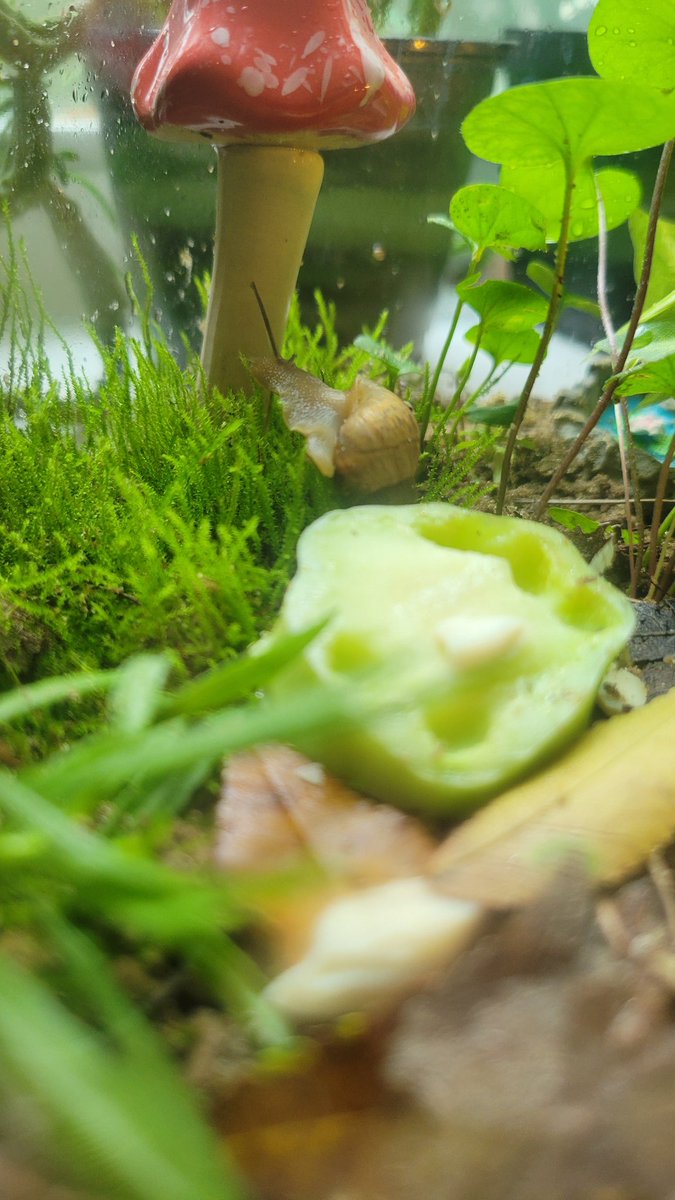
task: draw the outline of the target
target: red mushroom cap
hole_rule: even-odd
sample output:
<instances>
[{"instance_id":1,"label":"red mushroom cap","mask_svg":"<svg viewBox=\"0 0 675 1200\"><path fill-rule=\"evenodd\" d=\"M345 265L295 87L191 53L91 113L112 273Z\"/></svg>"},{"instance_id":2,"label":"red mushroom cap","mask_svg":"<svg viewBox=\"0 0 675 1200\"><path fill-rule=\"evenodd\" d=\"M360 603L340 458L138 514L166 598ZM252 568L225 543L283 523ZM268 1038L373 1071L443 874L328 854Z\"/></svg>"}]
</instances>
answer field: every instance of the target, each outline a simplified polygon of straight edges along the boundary
<instances>
[{"instance_id":1,"label":"red mushroom cap","mask_svg":"<svg viewBox=\"0 0 675 1200\"><path fill-rule=\"evenodd\" d=\"M204 137L220 144L259 142L297 147L329 148L382 140L397 131L414 112L415 98L411 85L375 33L366 0L192 0L174 0L161 33L136 70L130 93L138 119L150 132L169 138Z\"/></svg>"}]
</instances>

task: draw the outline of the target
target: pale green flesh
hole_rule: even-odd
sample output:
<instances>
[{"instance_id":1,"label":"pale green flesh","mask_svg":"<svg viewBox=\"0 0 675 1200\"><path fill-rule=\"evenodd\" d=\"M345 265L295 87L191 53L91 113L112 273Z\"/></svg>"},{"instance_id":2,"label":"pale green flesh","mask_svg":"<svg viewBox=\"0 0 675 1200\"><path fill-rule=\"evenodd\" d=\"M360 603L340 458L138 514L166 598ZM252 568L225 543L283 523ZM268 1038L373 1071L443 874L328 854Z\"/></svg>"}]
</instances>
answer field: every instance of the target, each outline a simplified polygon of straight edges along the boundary
<instances>
[{"instance_id":1,"label":"pale green flesh","mask_svg":"<svg viewBox=\"0 0 675 1200\"><path fill-rule=\"evenodd\" d=\"M388 686L396 711L353 732L307 740L301 747L354 785L375 796L413 808L444 811L469 807L514 780L566 741L587 719L602 676L632 633L632 606L618 591L592 573L580 555L560 533L529 522L472 513L442 503L401 507L365 507L329 513L311 526L300 539L298 572L288 589L277 628L280 632L301 630L326 615L329 624L276 686L277 693L290 693L308 681L344 681L370 667L392 667Z\"/></svg>"}]
</instances>

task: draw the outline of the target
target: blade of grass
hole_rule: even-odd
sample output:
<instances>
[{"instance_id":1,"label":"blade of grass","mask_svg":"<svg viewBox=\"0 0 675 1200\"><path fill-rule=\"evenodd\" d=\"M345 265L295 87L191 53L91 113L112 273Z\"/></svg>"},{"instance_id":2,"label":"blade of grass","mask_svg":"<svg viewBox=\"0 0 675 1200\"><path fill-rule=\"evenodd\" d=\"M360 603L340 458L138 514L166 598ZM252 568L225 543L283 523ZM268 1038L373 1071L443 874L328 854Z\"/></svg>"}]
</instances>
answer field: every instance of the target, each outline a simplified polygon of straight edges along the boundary
<instances>
[{"instance_id":1,"label":"blade of grass","mask_svg":"<svg viewBox=\"0 0 675 1200\"><path fill-rule=\"evenodd\" d=\"M111 1052L104 1039L77 1019L45 986L4 958L0 958L0 1058L4 1064L3 1083L16 1085L40 1109L63 1166L78 1181L94 1188L97 1195L125 1200L227 1200L242 1194L239 1187L220 1161L217 1149L180 1081L151 1035L116 991L101 955L81 955L79 964L73 964L82 984L83 971L88 977L85 991L96 989L105 1024L111 1023L122 1046Z\"/></svg>"},{"instance_id":2,"label":"blade of grass","mask_svg":"<svg viewBox=\"0 0 675 1200\"><path fill-rule=\"evenodd\" d=\"M86 674L78 673L41 680L35 683L22 686L0 697L0 724L7 723L21 719L40 709L65 701L72 701L97 691L104 692L114 687L119 677L117 669Z\"/></svg>"}]
</instances>

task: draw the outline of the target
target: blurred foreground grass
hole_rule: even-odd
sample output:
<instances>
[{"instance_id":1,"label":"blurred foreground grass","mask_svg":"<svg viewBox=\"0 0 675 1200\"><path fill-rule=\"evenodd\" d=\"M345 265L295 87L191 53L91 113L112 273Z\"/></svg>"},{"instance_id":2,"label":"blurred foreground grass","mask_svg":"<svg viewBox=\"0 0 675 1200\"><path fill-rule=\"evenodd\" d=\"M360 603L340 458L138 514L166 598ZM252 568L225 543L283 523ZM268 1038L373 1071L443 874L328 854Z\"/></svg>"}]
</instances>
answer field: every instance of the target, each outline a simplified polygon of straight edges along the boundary
<instances>
[{"instance_id":1,"label":"blurred foreground grass","mask_svg":"<svg viewBox=\"0 0 675 1200\"><path fill-rule=\"evenodd\" d=\"M116 948L139 956L147 952L198 982L207 1003L232 1015L258 1049L292 1043L291 1035L259 994L263 975L236 940L247 915L246 894L208 868L179 871L162 861L174 821L227 754L263 742L292 740L297 731L361 722L368 711L386 706L391 680L366 686L357 695L317 689L289 702L241 699L261 687L316 634L311 630L276 643L273 650L219 667L172 691L165 690L170 661L164 656L144 655L111 672L54 679L20 689L0 699L0 722L19 720L68 694L73 704L96 688L105 697L108 719L97 732L19 772L0 770L0 1066L0 1094L5 1115L20 1111L22 1136L39 1131L39 1158L53 1163L57 1176L82 1185L100 1200L223 1200L244 1194L155 1029L122 990L115 972Z\"/></svg>"}]
</instances>

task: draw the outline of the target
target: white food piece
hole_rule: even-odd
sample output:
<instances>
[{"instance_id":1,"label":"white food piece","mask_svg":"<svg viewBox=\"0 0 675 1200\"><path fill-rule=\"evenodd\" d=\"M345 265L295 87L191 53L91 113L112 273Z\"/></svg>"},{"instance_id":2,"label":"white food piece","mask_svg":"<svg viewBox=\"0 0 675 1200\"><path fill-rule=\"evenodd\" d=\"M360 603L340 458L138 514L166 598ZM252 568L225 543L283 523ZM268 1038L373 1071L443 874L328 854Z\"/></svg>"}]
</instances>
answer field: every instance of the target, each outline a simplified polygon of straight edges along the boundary
<instances>
[{"instance_id":1,"label":"white food piece","mask_svg":"<svg viewBox=\"0 0 675 1200\"><path fill-rule=\"evenodd\" d=\"M436 625L436 639L446 659L458 670L470 670L504 656L523 640L526 630L525 622L515 617L507 615L451 616Z\"/></svg>"},{"instance_id":2,"label":"white food piece","mask_svg":"<svg viewBox=\"0 0 675 1200\"><path fill-rule=\"evenodd\" d=\"M628 712L635 708L643 706L647 701L647 691L644 681L630 669L623 667L613 667L607 674L603 680L598 694L597 701L600 708L608 717Z\"/></svg>"},{"instance_id":3,"label":"white food piece","mask_svg":"<svg viewBox=\"0 0 675 1200\"><path fill-rule=\"evenodd\" d=\"M306 782L316 786L323 786L326 781L326 774L325 770L321 764L316 762L308 762L298 767L294 770L297 777Z\"/></svg>"},{"instance_id":4,"label":"white food piece","mask_svg":"<svg viewBox=\"0 0 675 1200\"><path fill-rule=\"evenodd\" d=\"M450 898L435 890L431 883L420 876L367 888L331 903L318 918L308 954L298 963L285 971L266 988L266 999L292 1020L332 1019L351 1012L377 1010L414 984L420 977L454 959L478 932L485 910L478 905Z\"/></svg>"}]
</instances>

